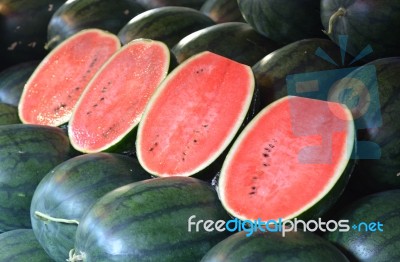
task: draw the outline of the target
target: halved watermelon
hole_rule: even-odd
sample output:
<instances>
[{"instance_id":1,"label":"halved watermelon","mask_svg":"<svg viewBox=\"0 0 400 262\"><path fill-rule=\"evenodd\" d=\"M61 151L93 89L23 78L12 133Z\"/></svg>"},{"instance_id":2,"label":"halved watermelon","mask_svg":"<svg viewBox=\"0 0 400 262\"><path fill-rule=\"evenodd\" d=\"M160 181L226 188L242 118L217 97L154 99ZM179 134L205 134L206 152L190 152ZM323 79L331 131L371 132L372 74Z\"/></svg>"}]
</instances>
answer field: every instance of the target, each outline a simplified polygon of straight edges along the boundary
<instances>
[{"instance_id":1,"label":"halved watermelon","mask_svg":"<svg viewBox=\"0 0 400 262\"><path fill-rule=\"evenodd\" d=\"M19 105L19 116L23 123L58 126L68 122L75 105L87 84L96 72L108 58L120 48L120 44L119 39L115 35L99 29L86 29L72 36L54 49L44 58L28 80L24 88Z\"/></svg>"},{"instance_id":2,"label":"halved watermelon","mask_svg":"<svg viewBox=\"0 0 400 262\"><path fill-rule=\"evenodd\" d=\"M168 48L163 42L146 39L136 39L125 45L109 59L93 78L88 85L78 102L69 123L69 137L74 148L82 152L90 153L104 151L115 145L130 133L136 127L140 120L146 104L159 84L167 75L170 62L170 53Z\"/></svg>"},{"instance_id":3,"label":"halved watermelon","mask_svg":"<svg viewBox=\"0 0 400 262\"><path fill-rule=\"evenodd\" d=\"M218 190L221 201L228 212L239 219L284 220L291 219L307 213L308 217L320 215L335 202L343 190L353 166L350 158L355 139L354 123L351 113L347 107L338 103L292 96L287 96L276 101L265 108L249 123L232 146L224 162L218 181ZM310 210L317 206L321 209L313 210L313 214L309 214Z\"/></svg>"},{"instance_id":4,"label":"halved watermelon","mask_svg":"<svg viewBox=\"0 0 400 262\"><path fill-rule=\"evenodd\" d=\"M251 103L254 91L254 78L250 67L227 58L208 51L205 51L188 59L173 70L161 84L149 102L139 126L136 143L138 159L144 168L150 173L156 176L190 176L206 168L217 159L228 146L243 123Z\"/></svg>"}]
</instances>

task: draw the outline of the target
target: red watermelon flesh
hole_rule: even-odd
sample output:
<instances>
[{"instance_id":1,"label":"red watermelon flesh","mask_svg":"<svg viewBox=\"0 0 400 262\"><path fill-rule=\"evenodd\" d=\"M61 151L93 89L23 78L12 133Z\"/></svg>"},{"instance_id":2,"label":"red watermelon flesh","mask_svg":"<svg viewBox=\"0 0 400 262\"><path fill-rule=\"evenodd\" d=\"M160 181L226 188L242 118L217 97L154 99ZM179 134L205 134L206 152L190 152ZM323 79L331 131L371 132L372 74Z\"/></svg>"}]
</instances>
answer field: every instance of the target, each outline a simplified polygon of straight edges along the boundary
<instances>
[{"instance_id":1,"label":"red watermelon flesh","mask_svg":"<svg viewBox=\"0 0 400 262\"><path fill-rule=\"evenodd\" d=\"M71 143L78 151L89 153L104 151L116 144L132 131L138 124L148 101L155 90L168 73L170 61L170 55L168 47L162 42L145 39L136 39L125 45L109 59L93 78L82 95L74 111L68 126Z\"/></svg>"},{"instance_id":2,"label":"red watermelon flesh","mask_svg":"<svg viewBox=\"0 0 400 262\"><path fill-rule=\"evenodd\" d=\"M226 210L236 217L246 219L267 221L273 219L291 219L303 213L324 197L333 187L342 175L349 161L354 142L354 126L351 113L346 107L338 103L299 97L289 96L276 101L265 108L250 122L239 136L230 150L223 164L218 183L218 188L221 200Z\"/></svg>"},{"instance_id":3,"label":"red watermelon flesh","mask_svg":"<svg viewBox=\"0 0 400 262\"><path fill-rule=\"evenodd\" d=\"M84 89L92 77L108 58L120 48L120 43L118 38L113 34L97 29L86 29L72 36L49 53L39 65L25 85L19 105L19 115L23 123L56 126L61 125L69 121L72 111Z\"/></svg>"},{"instance_id":4,"label":"red watermelon flesh","mask_svg":"<svg viewBox=\"0 0 400 262\"><path fill-rule=\"evenodd\" d=\"M254 78L250 67L213 53L206 51L192 57L181 64L170 73L160 86L150 101L139 125L136 143L138 158L144 168L150 173L156 176L189 176L195 174L208 166L227 148L243 122L250 105L254 91Z\"/></svg>"}]
</instances>

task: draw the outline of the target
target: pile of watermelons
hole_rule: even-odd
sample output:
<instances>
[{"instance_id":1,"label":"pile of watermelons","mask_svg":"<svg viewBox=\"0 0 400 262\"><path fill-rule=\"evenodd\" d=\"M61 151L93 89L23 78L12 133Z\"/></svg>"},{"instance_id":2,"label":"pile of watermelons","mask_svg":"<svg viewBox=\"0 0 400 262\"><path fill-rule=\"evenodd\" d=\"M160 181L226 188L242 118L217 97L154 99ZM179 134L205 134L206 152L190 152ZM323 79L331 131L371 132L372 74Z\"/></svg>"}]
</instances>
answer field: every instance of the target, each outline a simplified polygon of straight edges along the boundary
<instances>
[{"instance_id":1,"label":"pile of watermelons","mask_svg":"<svg viewBox=\"0 0 400 262\"><path fill-rule=\"evenodd\" d=\"M394 0L115 0L0 0L0 261L331 261L396 261L400 259L400 144L400 77L400 0Z\"/></svg>"}]
</instances>

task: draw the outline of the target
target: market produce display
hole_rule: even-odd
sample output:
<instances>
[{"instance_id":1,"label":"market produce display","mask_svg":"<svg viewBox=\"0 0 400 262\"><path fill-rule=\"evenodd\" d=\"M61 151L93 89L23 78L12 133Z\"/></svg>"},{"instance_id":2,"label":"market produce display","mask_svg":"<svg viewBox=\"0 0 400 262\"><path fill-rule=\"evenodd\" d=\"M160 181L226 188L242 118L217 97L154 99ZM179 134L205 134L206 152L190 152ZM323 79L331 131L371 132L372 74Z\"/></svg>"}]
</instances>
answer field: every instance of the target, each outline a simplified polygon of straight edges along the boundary
<instances>
[{"instance_id":1,"label":"market produce display","mask_svg":"<svg viewBox=\"0 0 400 262\"><path fill-rule=\"evenodd\" d=\"M286 0L50 0L0 0L0 261L110 262L151 261L191 262L242 261L399 261L400 173L399 97L400 79L399 0Z\"/></svg>"}]
</instances>

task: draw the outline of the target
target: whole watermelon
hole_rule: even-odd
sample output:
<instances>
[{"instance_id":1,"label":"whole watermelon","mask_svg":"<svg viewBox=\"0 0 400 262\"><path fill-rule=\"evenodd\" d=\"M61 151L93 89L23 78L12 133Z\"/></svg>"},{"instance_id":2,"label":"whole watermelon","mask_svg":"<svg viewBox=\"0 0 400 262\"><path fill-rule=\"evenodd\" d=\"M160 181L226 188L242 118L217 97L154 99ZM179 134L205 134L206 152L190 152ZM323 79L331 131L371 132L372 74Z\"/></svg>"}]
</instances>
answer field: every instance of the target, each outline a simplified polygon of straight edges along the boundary
<instances>
[{"instance_id":1,"label":"whole watermelon","mask_svg":"<svg viewBox=\"0 0 400 262\"><path fill-rule=\"evenodd\" d=\"M45 175L54 167L71 157L73 151L66 134L61 128L35 125L16 124L0 126L0 232L23 228L31 228L30 214L29 213L32 197L37 186Z\"/></svg>"},{"instance_id":2,"label":"whole watermelon","mask_svg":"<svg viewBox=\"0 0 400 262\"><path fill-rule=\"evenodd\" d=\"M123 155L108 153L92 153L78 156L65 161L54 168L41 180L35 191L33 196L30 210L32 227L38 240L50 257L57 261L64 261L69 251L74 246L74 239L77 227L76 223L64 223L50 220L53 218L59 218L67 220L75 220L79 222L85 212L102 196L112 190L121 186L138 181L150 178L150 176L142 169L137 160Z\"/></svg>"},{"instance_id":3,"label":"whole watermelon","mask_svg":"<svg viewBox=\"0 0 400 262\"><path fill-rule=\"evenodd\" d=\"M321 29L323 29L320 18L320 0L288 0L284 1L278 0L238 0L239 8L244 18L255 30L280 44L288 44L295 41L307 38L320 37L324 37Z\"/></svg>"},{"instance_id":4,"label":"whole watermelon","mask_svg":"<svg viewBox=\"0 0 400 262\"><path fill-rule=\"evenodd\" d=\"M75 240L75 247L70 257L73 262L83 258L86 262L95 261L182 261L199 261L206 252L228 235L225 231L221 232L216 230L206 230L200 225L197 229L193 226L189 233L188 222L189 218L195 216L193 221L208 220L216 221L230 219L222 207L217 195L211 186L207 183L197 179L188 177L168 177L166 178L157 178L133 183L116 189L105 195L93 205L91 209L86 213L78 227Z\"/></svg>"},{"instance_id":5,"label":"whole watermelon","mask_svg":"<svg viewBox=\"0 0 400 262\"><path fill-rule=\"evenodd\" d=\"M400 55L400 38L398 37L400 33L400 17L397 11L400 10L400 1L386 0L334 0L321 0L321 20L327 34L333 41L339 44L339 36L344 35L348 36L349 41L347 45L348 52L354 56L364 52L363 50L369 46L371 47L373 52L367 58L371 60L380 58Z\"/></svg>"},{"instance_id":6,"label":"whole watermelon","mask_svg":"<svg viewBox=\"0 0 400 262\"><path fill-rule=\"evenodd\" d=\"M347 105L352 111L358 133L358 158L360 158L356 167L354 175L350 182L353 188L365 193L369 193L392 189L400 189L400 122L396 119L400 114L400 96L398 91L400 87L400 57L389 57L375 60L356 69L335 84L330 93L330 100L337 100Z\"/></svg>"},{"instance_id":7,"label":"whole watermelon","mask_svg":"<svg viewBox=\"0 0 400 262\"><path fill-rule=\"evenodd\" d=\"M333 243L345 253L352 261L369 262L397 261L400 256L400 231L399 227L400 219L400 190L389 190L365 196L353 202L340 212L337 213L335 220L348 220L351 227L348 232L338 231L327 232L324 237Z\"/></svg>"}]
</instances>

